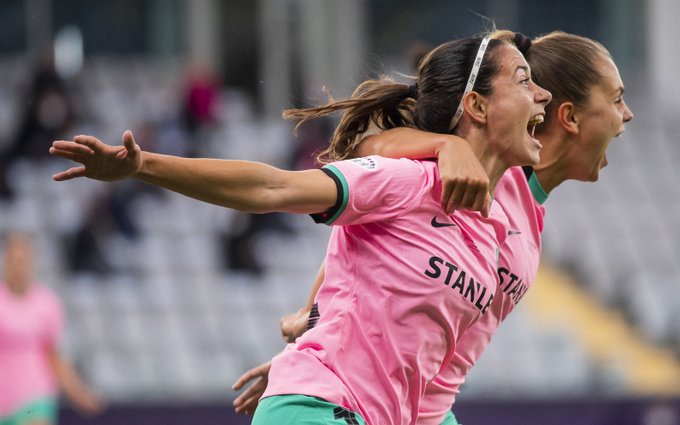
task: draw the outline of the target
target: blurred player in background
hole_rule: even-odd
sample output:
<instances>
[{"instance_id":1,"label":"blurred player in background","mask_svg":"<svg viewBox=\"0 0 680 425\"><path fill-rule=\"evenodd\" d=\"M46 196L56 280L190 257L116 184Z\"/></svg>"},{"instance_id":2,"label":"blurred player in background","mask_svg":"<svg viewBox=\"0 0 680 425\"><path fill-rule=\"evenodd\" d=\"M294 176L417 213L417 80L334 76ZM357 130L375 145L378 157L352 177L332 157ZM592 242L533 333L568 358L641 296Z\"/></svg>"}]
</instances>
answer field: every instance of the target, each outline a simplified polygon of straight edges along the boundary
<instances>
[{"instance_id":1,"label":"blurred player in background","mask_svg":"<svg viewBox=\"0 0 680 425\"><path fill-rule=\"evenodd\" d=\"M553 100L546 108L546 121L535 130L543 146L540 163L532 168L509 170L496 188L495 199L509 215L513 233L500 250L498 273L501 281L489 313L464 333L451 363L428 387L418 417L418 424L456 424L450 409L466 375L487 346L498 327L528 290L536 276L540 254L544 209L542 205L551 191L565 180L596 181L600 171L607 163L605 152L610 142L624 131L624 124L634 117L623 99L624 86L609 52L600 44L590 39L560 32L554 32L537 38L531 43L527 40L517 43L526 47L525 55L531 67L535 82L553 93ZM392 157L424 158L434 156L442 143L457 144L456 157L440 162L441 176L456 176L461 166L475 160L455 136L436 135L412 129L395 129L367 138L357 150L357 155L377 154ZM306 306L281 320L283 338L289 341L302 334L314 320L318 320L319 310L314 297L324 278L322 264ZM237 380L233 389L239 389L252 380L256 381L233 402L238 412L253 413L267 384L268 362L249 371ZM450 184L456 188L442 192L451 194L450 198L441 200L447 209L470 207L478 191L466 197L464 175L456 180L451 179ZM478 178L471 172L470 181Z\"/></svg>"},{"instance_id":2,"label":"blurred player in background","mask_svg":"<svg viewBox=\"0 0 680 425\"><path fill-rule=\"evenodd\" d=\"M453 356L458 336L488 310L497 283L496 268L498 246L507 237L506 216L494 206L487 217L462 211L454 217L442 217L439 204L440 178L434 161L393 160L379 157L334 162L322 170L288 172L254 162L182 158L142 152L129 131L124 133L124 146L112 147L91 136L78 136L72 141L55 141L50 153L83 164L54 175L56 181L85 177L108 181L132 177L208 202L245 211L312 213L317 221L335 225L326 265L327 281L318 296L330 301L330 307L298 345L279 356L271 371L273 377L253 422L258 424L377 423L415 423L422 389ZM514 46L510 32L499 32L483 37L473 37L444 44L433 50L423 63L416 87L385 80L364 82L352 98L317 108L289 111L288 117L305 120L345 110L327 157L338 160L351 151L372 121L385 128L413 123L429 131L456 132L466 137L486 172L492 188L508 166L537 163L540 145L526 129L542 115L551 95L532 82L526 61ZM443 281L453 279L467 291L454 292ZM449 266L448 278L435 270ZM360 257L361 267L354 267Z\"/></svg>"},{"instance_id":3,"label":"blurred player in background","mask_svg":"<svg viewBox=\"0 0 680 425\"><path fill-rule=\"evenodd\" d=\"M55 423L58 409L57 403L58 389L62 390L77 410L87 415L99 413L103 408L103 403L83 382L69 363L60 353L58 345L63 329L63 313L61 303L51 290L33 282L34 252L30 236L13 232L6 237L4 251L4 281L0 286L0 425L50 425Z\"/></svg>"}]
</instances>

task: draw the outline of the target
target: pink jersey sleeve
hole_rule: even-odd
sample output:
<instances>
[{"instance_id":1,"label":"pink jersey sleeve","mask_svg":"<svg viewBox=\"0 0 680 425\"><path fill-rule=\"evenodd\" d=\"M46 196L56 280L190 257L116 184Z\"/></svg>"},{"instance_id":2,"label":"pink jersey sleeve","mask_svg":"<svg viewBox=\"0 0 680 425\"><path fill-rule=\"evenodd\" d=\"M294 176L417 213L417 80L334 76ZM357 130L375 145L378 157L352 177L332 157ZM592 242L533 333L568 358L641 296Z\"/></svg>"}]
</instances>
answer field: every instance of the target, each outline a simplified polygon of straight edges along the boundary
<instances>
[{"instance_id":1,"label":"pink jersey sleeve","mask_svg":"<svg viewBox=\"0 0 680 425\"><path fill-rule=\"evenodd\" d=\"M432 189L432 176L426 171L421 162L404 159L392 159L374 156L336 162L325 166L322 170L335 181L338 189L338 200L331 210L323 214L312 215L315 221L330 225L360 224L387 220L397 217L418 203L420 199Z\"/></svg>"}]
</instances>

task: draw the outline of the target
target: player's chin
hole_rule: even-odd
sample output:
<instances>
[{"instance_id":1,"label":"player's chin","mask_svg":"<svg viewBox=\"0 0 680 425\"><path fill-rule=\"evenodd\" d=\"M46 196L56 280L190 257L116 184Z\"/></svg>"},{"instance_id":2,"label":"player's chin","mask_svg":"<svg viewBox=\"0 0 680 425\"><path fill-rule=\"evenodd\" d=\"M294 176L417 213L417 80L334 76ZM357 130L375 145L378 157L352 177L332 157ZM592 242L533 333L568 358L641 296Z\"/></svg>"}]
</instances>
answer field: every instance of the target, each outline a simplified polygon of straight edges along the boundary
<instances>
[{"instance_id":1,"label":"player's chin","mask_svg":"<svg viewBox=\"0 0 680 425\"><path fill-rule=\"evenodd\" d=\"M607 162L606 157L603 157L597 165L595 166L590 174L590 179L589 177L588 181L593 182L595 182L599 180L601 170L605 167L607 166Z\"/></svg>"},{"instance_id":2,"label":"player's chin","mask_svg":"<svg viewBox=\"0 0 680 425\"><path fill-rule=\"evenodd\" d=\"M525 147L524 152L523 159L520 165L536 165L540 160L540 153L542 146L539 140L535 138L529 136L525 142Z\"/></svg>"}]
</instances>

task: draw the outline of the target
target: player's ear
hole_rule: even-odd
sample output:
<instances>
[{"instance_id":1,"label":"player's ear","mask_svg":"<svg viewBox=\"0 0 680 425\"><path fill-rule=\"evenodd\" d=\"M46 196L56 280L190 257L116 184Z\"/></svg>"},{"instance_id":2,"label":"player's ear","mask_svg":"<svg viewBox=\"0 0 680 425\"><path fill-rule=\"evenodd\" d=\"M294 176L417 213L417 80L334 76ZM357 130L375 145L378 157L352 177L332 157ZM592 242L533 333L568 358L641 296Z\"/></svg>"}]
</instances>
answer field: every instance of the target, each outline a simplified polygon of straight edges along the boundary
<instances>
[{"instance_id":1,"label":"player's ear","mask_svg":"<svg viewBox=\"0 0 680 425\"><path fill-rule=\"evenodd\" d=\"M481 95L473 90L472 92L466 94L463 100L463 106L467 114L468 114L472 121L482 125L486 123L487 119L487 102L486 97Z\"/></svg>"},{"instance_id":2,"label":"player's ear","mask_svg":"<svg viewBox=\"0 0 680 425\"><path fill-rule=\"evenodd\" d=\"M576 107L572 102L563 102L557 107L556 114L556 119L558 123L563 129L569 133L574 134L578 134L579 130L580 120L580 116L579 112Z\"/></svg>"}]
</instances>

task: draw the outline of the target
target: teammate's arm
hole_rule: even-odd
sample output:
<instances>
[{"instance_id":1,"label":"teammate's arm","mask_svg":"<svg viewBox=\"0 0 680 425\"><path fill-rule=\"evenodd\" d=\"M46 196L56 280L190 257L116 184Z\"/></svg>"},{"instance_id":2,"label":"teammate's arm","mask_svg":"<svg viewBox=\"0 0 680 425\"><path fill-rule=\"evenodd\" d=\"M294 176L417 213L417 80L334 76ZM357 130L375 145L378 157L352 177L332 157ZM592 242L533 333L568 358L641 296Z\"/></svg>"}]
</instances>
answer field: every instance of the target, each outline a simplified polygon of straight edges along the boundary
<instances>
[{"instance_id":1,"label":"teammate's arm","mask_svg":"<svg viewBox=\"0 0 680 425\"><path fill-rule=\"evenodd\" d=\"M268 374L271 367L271 361L266 362L247 371L236 380L232 387L233 390L240 390L249 382L253 381L248 388L234 400L233 405L237 413L253 414L266 387L268 382ZM284 316L281 320L280 325L283 338L288 342L292 342L305 332L310 311L314 303L316 295L323 281L325 273L325 261L323 261L320 267L312 287L310 295L306 305L295 313Z\"/></svg>"},{"instance_id":2,"label":"teammate's arm","mask_svg":"<svg viewBox=\"0 0 680 425\"><path fill-rule=\"evenodd\" d=\"M104 408L104 403L97 395L93 393L80 377L68 361L64 359L56 347L52 347L48 349L48 360L60 389L63 391L76 409L83 414L89 416L100 413Z\"/></svg>"},{"instance_id":3,"label":"teammate's arm","mask_svg":"<svg viewBox=\"0 0 680 425\"><path fill-rule=\"evenodd\" d=\"M253 381L251 385L241 394L234 400L233 405L237 413L249 414L253 415L260 399L264 392L268 383L268 374L271 367L271 360L264 363L251 369L238 378L232 386L233 391L239 390L245 386L249 381Z\"/></svg>"},{"instance_id":4,"label":"teammate's arm","mask_svg":"<svg viewBox=\"0 0 680 425\"><path fill-rule=\"evenodd\" d=\"M133 178L206 202L247 212L260 213L275 211L297 213L320 213L329 209L336 203L337 189L334 182L320 170L286 171L261 163L244 161L184 158L141 151L129 130L123 134L123 146L109 146L93 136L76 136L73 141L55 141L50 149L52 155L75 161L81 165L53 175L54 180L60 181L83 177L106 181Z\"/></svg>"},{"instance_id":5,"label":"teammate's arm","mask_svg":"<svg viewBox=\"0 0 680 425\"><path fill-rule=\"evenodd\" d=\"M449 214L458 209L468 209L481 211L484 216L488 215L491 199L489 192L489 181L488 176L475 156L468 142L461 138L453 135L431 133L411 128L394 128L365 138L358 147L356 154L361 157L374 154L391 158L403 158L418 159L437 158L442 182L441 207Z\"/></svg>"},{"instance_id":6,"label":"teammate's arm","mask_svg":"<svg viewBox=\"0 0 680 425\"><path fill-rule=\"evenodd\" d=\"M297 312L289 314L281 318L280 323L280 330L285 341L292 342L298 337L302 335L306 330L310 312L314 304L316 296L325 276L325 259L321 264L311 289L306 305L298 310Z\"/></svg>"}]
</instances>

